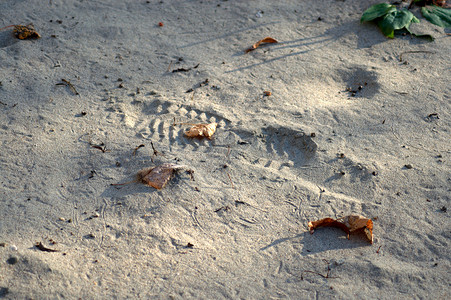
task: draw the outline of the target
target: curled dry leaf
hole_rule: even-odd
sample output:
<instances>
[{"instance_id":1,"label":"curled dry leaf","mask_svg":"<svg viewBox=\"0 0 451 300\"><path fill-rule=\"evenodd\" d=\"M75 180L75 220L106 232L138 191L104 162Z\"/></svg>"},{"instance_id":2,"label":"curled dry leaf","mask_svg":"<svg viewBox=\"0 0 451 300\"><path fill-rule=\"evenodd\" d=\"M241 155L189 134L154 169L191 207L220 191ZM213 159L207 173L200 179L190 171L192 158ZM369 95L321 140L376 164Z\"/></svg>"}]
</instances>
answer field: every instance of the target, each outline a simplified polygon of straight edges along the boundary
<instances>
[{"instance_id":1,"label":"curled dry leaf","mask_svg":"<svg viewBox=\"0 0 451 300\"><path fill-rule=\"evenodd\" d=\"M189 130L185 132L185 135L189 137L196 138L201 138L205 137L209 139L211 139L212 135L215 133L217 125L219 125L216 123L212 123L208 124L196 124Z\"/></svg>"},{"instance_id":2,"label":"curled dry leaf","mask_svg":"<svg viewBox=\"0 0 451 300\"><path fill-rule=\"evenodd\" d=\"M254 50L258 47L263 43L278 43L278 41L270 37L267 37L257 42L249 48L244 51L247 53Z\"/></svg>"},{"instance_id":3,"label":"curled dry leaf","mask_svg":"<svg viewBox=\"0 0 451 300\"><path fill-rule=\"evenodd\" d=\"M373 243L373 236L372 232L373 228L373 223L371 219L366 218L362 216L354 215L343 217L338 219L326 218L316 221L312 221L308 223L308 226L311 234L313 234L314 230L319 227L336 227L341 229L347 233L348 240L350 233L357 231L363 231L370 242Z\"/></svg>"},{"instance_id":4,"label":"curled dry leaf","mask_svg":"<svg viewBox=\"0 0 451 300\"><path fill-rule=\"evenodd\" d=\"M116 186L120 186L132 183L139 182L148 185L157 189L162 189L167 183L175 172L182 169L186 169L193 179L194 171L186 167L188 166L169 163L166 163L155 167L146 168L141 170L137 173L137 178L133 181L122 183L112 184L110 185Z\"/></svg>"},{"instance_id":5,"label":"curled dry leaf","mask_svg":"<svg viewBox=\"0 0 451 300\"><path fill-rule=\"evenodd\" d=\"M51 249L46 247L40 242L36 242L35 245L35 247L41 251L48 252L59 252L59 250Z\"/></svg>"},{"instance_id":6,"label":"curled dry leaf","mask_svg":"<svg viewBox=\"0 0 451 300\"><path fill-rule=\"evenodd\" d=\"M188 167L184 165L181 165L169 163L166 163L156 167L147 168L140 170L137 174L137 179L141 182L157 189L162 189L167 183L171 178L174 173L178 170L184 169L188 169Z\"/></svg>"},{"instance_id":7,"label":"curled dry leaf","mask_svg":"<svg viewBox=\"0 0 451 300\"><path fill-rule=\"evenodd\" d=\"M39 37L41 37L39 33L37 32L36 31L32 23L27 25L14 25L14 30L13 30L15 34L18 39L41 38Z\"/></svg>"}]
</instances>

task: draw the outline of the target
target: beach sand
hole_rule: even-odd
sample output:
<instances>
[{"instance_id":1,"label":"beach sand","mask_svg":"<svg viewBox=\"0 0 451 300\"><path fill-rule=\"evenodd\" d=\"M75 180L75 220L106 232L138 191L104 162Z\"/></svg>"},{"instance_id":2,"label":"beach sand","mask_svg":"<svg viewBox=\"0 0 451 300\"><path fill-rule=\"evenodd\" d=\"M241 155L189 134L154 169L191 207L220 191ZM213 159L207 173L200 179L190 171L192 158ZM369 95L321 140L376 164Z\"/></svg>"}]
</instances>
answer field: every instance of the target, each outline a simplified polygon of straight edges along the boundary
<instances>
[{"instance_id":1,"label":"beach sand","mask_svg":"<svg viewBox=\"0 0 451 300\"><path fill-rule=\"evenodd\" d=\"M451 39L446 30L423 20L411 28L434 35L435 41L400 35L387 40L374 24L359 24L362 12L377 1L346 0L272 1L131 1L7 0L0 3L0 27L33 23L41 39L17 40L10 28L0 31L0 298L15 299L101 298L300 299L450 299L450 202L451 160L450 83ZM308 221L359 214L374 221L374 244L370 244L362 233L352 234L348 240L344 232L336 228L323 228L309 234ZM165 163L184 164L194 171L192 175L181 169L161 191L137 182L118 187L110 184L132 181L139 170ZM183 135L190 123L219 123L213 139L190 139ZM270 36L279 42L244 53L253 43Z\"/></svg>"}]
</instances>

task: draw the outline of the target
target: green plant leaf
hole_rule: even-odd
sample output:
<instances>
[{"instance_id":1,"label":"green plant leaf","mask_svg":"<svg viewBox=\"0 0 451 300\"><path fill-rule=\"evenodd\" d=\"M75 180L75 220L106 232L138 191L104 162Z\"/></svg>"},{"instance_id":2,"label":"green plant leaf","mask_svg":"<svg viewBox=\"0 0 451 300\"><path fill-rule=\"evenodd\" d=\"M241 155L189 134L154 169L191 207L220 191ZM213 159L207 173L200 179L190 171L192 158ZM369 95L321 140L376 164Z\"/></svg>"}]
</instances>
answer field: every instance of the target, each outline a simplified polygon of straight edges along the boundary
<instances>
[{"instance_id":1,"label":"green plant leaf","mask_svg":"<svg viewBox=\"0 0 451 300\"><path fill-rule=\"evenodd\" d=\"M404 9L405 10L396 10L391 12L387 14L381 19L377 23L379 27L384 35L390 38L394 38L394 31L404 28L408 29L412 19L415 23L420 21L409 11Z\"/></svg>"},{"instance_id":2,"label":"green plant leaf","mask_svg":"<svg viewBox=\"0 0 451 300\"><path fill-rule=\"evenodd\" d=\"M362 15L360 22L362 22L371 21L384 16L389 13L396 11L396 7L387 3L380 3L372 6L367 9Z\"/></svg>"},{"instance_id":3,"label":"green plant leaf","mask_svg":"<svg viewBox=\"0 0 451 300\"><path fill-rule=\"evenodd\" d=\"M430 22L438 26L446 28L451 28L451 9L446 9L436 6L426 6L421 9L422 15Z\"/></svg>"}]
</instances>

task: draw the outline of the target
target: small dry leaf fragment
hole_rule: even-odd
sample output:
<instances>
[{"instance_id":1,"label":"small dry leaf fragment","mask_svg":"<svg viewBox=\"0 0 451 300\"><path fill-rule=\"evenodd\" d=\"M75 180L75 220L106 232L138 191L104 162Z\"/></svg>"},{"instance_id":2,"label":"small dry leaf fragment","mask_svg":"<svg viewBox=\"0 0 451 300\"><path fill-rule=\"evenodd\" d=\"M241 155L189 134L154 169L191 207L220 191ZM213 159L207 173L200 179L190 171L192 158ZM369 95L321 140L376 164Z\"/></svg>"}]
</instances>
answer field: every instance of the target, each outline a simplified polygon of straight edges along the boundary
<instances>
[{"instance_id":1,"label":"small dry leaf fragment","mask_svg":"<svg viewBox=\"0 0 451 300\"><path fill-rule=\"evenodd\" d=\"M314 230L319 227L336 227L341 229L346 232L349 240L349 234L356 231L363 231L370 242L373 243L373 236L372 232L373 228L373 223L371 219L366 218L362 216L354 215L343 217L338 219L326 218L316 221L312 221L308 223L309 230L313 235Z\"/></svg>"},{"instance_id":2,"label":"small dry leaf fragment","mask_svg":"<svg viewBox=\"0 0 451 300\"><path fill-rule=\"evenodd\" d=\"M14 30L13 30L17 38L20 39L39 38L41 37L39 33L37 33L32 23L27 25L14 25Z\"/></svg>"},{"instance_id":3,"label":"small dry leaf fragment","mask_svg":"<svg viewBox=\"0 0 451 300\"><path fill-rule=\"evenodd\" d=\"M196 124L189 130L185 132L185 135L192 138L201 138L205 137L209 139L211 139L212 135L215 133L217 125L219 124L215 123L211 123L209 124Z\"/></svg>"},{"instance_id":4,"label":"small dry leaf fragment","mask_svg":"<svg viewBox=\"0 0 451 300\"><path fill-rule=\"evenodd\" d=\"M137 176L139 181L157 189L162 189L167 183L171 178L175 171L182 169L187 169L188 166L169 163L167 163L156 167L146 168L138 172Z\"/></svg>"},{"instance_id":5,"label":"small dry leaf fragment","mask_svg":"<svg viewBox=\"0 0 451 300\"><path fill-rule=\"evenodd\" d=\"M271 91L265 91L263 92L265 96L271 96L272 95Z\"/></svg>"},{"instance_id":6,"label":"small dry leaf fragment","mask_svg":"<svg viewBox=\"0 0 451 300\"><path fill-rule=\"evenodd\" d=\"M59 250L51 249L46 247L40 242L36 242L35 245L35 247L41 251L48 252L59 252Z\"/></svg>"},{"instance_id":7,"label":"small dry leaf fragment","mask_svg":"<svg viewBox=\"0 0 451 300\"><path fill-rule=\"evenodd\" d=\"M270 37L267 37L259 41L252 45L253 46L245 50L246 54L247 53L254 50L259 47L262 43L278 43L278 41Z\"/></svg>"}]
</instances>

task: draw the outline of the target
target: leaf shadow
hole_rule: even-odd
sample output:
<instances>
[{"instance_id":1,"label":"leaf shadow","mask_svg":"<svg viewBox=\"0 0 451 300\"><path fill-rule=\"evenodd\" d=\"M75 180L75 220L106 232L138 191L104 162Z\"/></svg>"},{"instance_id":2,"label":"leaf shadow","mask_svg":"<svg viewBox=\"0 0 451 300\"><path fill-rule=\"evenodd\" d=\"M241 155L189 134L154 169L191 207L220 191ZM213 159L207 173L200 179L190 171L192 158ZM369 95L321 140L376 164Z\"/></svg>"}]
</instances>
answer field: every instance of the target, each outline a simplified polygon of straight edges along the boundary
<instances>
[{"instance_id":1,"label":"leaf shadow","mask_svg":"<svg viewBox=\"0 0 451 300\"><path fill-rule=\"evenodd\" d=\"M302 236L304 234L297 234L297 235L290 237L281 238L277 239L269 244L259 249L260 251L264 251L268 249L269 248L273 247L280 244L291 240L296 239Z\"/></svg>"},{"instance_id":2,"label":"leaf shadow","mask_svg":"<svg viewBox=\"0 0 451 300\"><path fill-rule=\"evenodd\" d=\"M346 234L341 230L337 228L320 228L315 230L314 235L309 232L305 232L301 240L301 244L303 244L301 255L306 256L329 251L332 250L338 250L353 249L371 246L363 233L351 234L349 241L346 237Z\"/></svg>"},{"instance_id":3,"label":"leaf shadow","mask_svg":"<svg viewBox=\"0 0 451 300\"><path fill-rule=\"evenodd\" d=\"M381 32L376 25L369 23L362 23L358 20L346 22L325 30L324 33L314 36L308 36L297 39L286 41L281 41L277 44L263 45L254 51L246 54L244 50L236 53L232 56L257 55L254 53L260 53L265 48L272 53L279 52L290 49L290 53L277 56L269 59L261 58L261 61L227 71L224 73L232 73L254 68L266 64L285 59L289 57L301 55L318 50L336 43L347 43L356 41L356 49L363 49L370 48L378 44L388 42L392 39L387 39ZM404 36L397 34L395 39L402 39L407 40L412 44L420 44L429 43L428 41L408 35ZM345 38L344 41L340 41L341 38Z\"/></svg>"},{"instance_id":4,"label":"leaf shadow","mask_svg":"<svg viewBox=\"0 0 451 300\"><path fill-rule=\"evenodd\" d=\"M245 66L233 69L225 72L226 73L232 73L254 68L261 65L284 59L290 57L299 55L307 53L313 50L317 50L327 46L335 40L335 38L327 35L326 33L313 37L308 37L297 39L296 40L279 42L278 44L268 45L264 45L253 51L249 53L245 53L244 50L236 53L233 56L253 55L253 53L260 53L256 51L263 51L259 48L266 48L273 52L284 50L289 48L292 49L290 53L282 55L262 61ZM306 48L308 49L297 51L292 48ZM311 47L319 45L318 47Z\"/></svg>"},{"instance_id":5,"label":"leaf shadow","mask_svg":"<svg viewBox=\"0 0 451 300\"><path fill-rule=\"evenodd\" d=\"M203 44L217 40L227 38L231 36L236 36L237 34L252 30L254 30L260 27L268 26L280 23L280 21L272 21L274 22L269 22L256 25L229 32L219 35L215 36L202 40L201 40L184 45L178 47L179 49L191 47L196 46L200 44Z\"/></svg>"},{"instance_id":6,"label":"leaf shadow","mask_svg":"<svg viewBox=\"0 0 451 300\"><path fill-rule=\"evenodd\" d=\"M9 28L2 31L0 31L0 48L3 48L11 46L19 42L19 40L13 36L12 29L10 29Z\"/></svg>"},{"instance_id":7,"label":"leaf shadow","mask_svg":"<svg viewBox=\"0 0 451 300\"><path fill-rule=\"evenodd\" d=\"M303 245L301 255L306 256L329 251L334 250L354 249L371 246L367 240L364 234L352 234L348 240L345 233L339 229L335 228L321 228L316 230L314 234L310 234L308 231L292 236L284 237L277 239L269 244L259 249L260 251L264 251L268 249L291 241L300 239L299 243Z\"/></svg>"}]
</instances>

